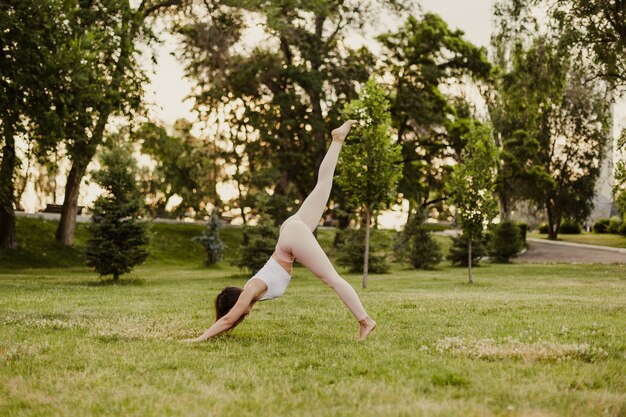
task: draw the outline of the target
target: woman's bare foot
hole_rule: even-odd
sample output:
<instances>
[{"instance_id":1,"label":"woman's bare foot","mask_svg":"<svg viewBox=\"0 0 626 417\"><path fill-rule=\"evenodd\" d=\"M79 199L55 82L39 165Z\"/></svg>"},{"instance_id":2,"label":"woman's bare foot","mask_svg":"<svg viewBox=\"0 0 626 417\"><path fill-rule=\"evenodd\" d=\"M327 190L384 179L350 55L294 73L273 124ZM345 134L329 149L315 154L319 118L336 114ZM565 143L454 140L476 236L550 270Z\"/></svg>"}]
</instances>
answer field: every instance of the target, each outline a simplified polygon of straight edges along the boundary
<instances>
[{"instance_id":1,"label":"woman's bare foot","mask_svg":"<svg viewBox=\"0 0 626 417\"><path fill-rule=\"evenodd\" d=\"M376 326L376 322L367 316L366 318L360 321L359 320L360 328L359 340L362 340L366 339L369 334L373 331Z\"/></svg>"},{"instance_id":2,"label":"woman's bare foot","mask_svg":"<svg viewBox=\"0 0 626 417\"><path fill-rule=\"evenodd\" d=\"M355 120L348 120L343 124L339 127L331 131L332 140L337 142L344 143L343 142L347 136L352 126L358 122Z\"/></svg>"}]
</instances>

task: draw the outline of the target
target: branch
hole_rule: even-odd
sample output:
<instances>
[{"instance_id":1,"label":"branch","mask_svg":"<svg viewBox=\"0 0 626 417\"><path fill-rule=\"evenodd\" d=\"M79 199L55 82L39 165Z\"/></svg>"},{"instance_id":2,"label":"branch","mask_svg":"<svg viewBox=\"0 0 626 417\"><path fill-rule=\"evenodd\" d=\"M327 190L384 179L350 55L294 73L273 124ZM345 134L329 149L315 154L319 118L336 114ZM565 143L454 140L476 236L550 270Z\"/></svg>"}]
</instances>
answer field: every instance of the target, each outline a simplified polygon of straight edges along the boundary
<instances>
[{"instance_id":1,"label":"branch","mask_svg":"<svg viewBox=\"0 0 626 417\"><path fill-rule=\"evenodd\" d=\"M148 16L154 12L159 10L163 8L174 6L179 6L183 4L183 0L164 0L149 7L145 8L146 4L146 0L143 0L139 7L138 12L142 12L144 16Z\"/></svg>"}]
</instances>

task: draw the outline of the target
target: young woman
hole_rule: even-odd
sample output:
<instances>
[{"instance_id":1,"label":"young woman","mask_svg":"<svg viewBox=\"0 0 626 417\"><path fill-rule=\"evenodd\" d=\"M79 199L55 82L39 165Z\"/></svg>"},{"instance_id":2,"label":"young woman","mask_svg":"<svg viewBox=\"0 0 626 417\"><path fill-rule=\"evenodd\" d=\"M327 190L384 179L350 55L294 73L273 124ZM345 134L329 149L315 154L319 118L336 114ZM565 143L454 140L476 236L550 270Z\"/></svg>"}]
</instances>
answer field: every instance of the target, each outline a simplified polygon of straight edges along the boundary
<instances>
[{"instance_id":1,"label":"young woman","mask_svg":"<svg viewBox=\"0 0 626 417\"><path fill-rule=\"evenodd\" d=\"M330 195L335 168L342 145L349 131L356 121L350 120L331 132L332 142L320 166L317 184L311 193L302 204L297 213L290 217L281 225L278 241L274 252L263 268L247 282L243 289L238 287L226 287L217 297L215 302L216 312L216 322L199 337L185 340L191 342L200 342L220 334L236 326L248 315L256 302L276 298L284 294L291 278L293 261L296 259L334 290L337 295L351 312L360 325L359 339L363 341L376 326L376 322L370 318L364 309L356 292L336 271L312 233L316 229Z\"/></svg>"}]
</instances>

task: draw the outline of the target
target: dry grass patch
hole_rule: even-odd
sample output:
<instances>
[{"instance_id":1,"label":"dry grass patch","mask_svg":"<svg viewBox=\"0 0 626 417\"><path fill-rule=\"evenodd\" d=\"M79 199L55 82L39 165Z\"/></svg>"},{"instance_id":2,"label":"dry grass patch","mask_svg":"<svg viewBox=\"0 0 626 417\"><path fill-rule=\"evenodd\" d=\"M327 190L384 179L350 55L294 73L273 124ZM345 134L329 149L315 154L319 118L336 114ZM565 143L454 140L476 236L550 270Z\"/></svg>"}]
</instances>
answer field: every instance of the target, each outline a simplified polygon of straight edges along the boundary
<instances>
[{"instance_id":1,"label":"dry grass patch","mask_svg":"<svg viewBox=\"0 0 626 417\"><path fill-rule=\"evenodd\" d=\"M530 343L511 338L507 338L500 343L493 339L478 339L455 337L449 337L438 340L431 349L439 353L450 353L456 356L468 357L473 359L494 360L515 359L527 361L559 361L569 359L577 359L591 361L608 357L608 352L600 347L595 347L587 343L575 344L567 344L545 341L541 341ZM426 346L422 350L429 350Z\"/></svg>"}]
</instances>

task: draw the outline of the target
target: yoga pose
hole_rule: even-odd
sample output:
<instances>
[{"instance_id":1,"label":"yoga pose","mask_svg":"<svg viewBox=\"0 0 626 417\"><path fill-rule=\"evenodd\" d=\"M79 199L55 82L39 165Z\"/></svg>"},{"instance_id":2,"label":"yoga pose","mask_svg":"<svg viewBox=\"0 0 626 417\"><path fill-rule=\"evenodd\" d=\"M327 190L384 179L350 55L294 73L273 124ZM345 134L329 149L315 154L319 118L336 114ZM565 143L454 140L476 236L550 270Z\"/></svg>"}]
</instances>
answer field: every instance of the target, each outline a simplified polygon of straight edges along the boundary
<instances>
[{"instance_id":1,"label":"yoga pose","mask_svg":"<svg viewBox=\"0 0 626 417\"><path fill-rule=\"evenodd\" d=\"M226 287L215 299L216 315L216 322L198 338L186 340L192 342L204 341L235 327L248 315L256 302L276 298L284 294L291 278L292 264L296 259L334 290L337 295L351 312L360 325L359 339L364 340L376 326L376 322L368 316L356 292L336 271L312 233L316 229L330 195L335 168L342 145L351 127L357 121L349 120L340 127L332 131L332 142L320 166L317 184L297 212L283 223L280 228L279 238L274 252L267 262L246 284L243 289L238 287Z\"/></svg>"}]
</instances>

